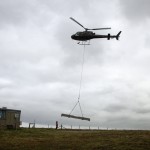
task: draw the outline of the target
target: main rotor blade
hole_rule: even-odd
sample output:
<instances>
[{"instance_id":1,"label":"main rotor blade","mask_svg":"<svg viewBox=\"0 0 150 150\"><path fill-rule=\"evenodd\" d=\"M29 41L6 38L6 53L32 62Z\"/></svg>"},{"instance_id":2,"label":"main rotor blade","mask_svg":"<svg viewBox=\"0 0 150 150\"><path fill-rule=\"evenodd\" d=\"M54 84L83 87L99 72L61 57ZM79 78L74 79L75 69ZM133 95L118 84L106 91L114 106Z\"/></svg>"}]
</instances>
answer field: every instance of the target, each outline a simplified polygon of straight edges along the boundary
<instances>
[{"instance_id":1,"label":"main rotor blade","mask_svg":"<svg viewBox=\"0 0 150 150\"><path fill-rule=\"evenodd\" d=\"M100 28L88 29L89 30L103 30L112 29L110 27L108 28Z\"/></svg>"},{"instance_id":2,"label":"main rotor blade","mask_svg":"<svg viewBox=\"0 0 150 150\"><path fill-rule=\"evenodd\" d=\"M73 18L71 17L69 18L78 24L86 30L86 28Z\"/></svg>"}]
</instances>

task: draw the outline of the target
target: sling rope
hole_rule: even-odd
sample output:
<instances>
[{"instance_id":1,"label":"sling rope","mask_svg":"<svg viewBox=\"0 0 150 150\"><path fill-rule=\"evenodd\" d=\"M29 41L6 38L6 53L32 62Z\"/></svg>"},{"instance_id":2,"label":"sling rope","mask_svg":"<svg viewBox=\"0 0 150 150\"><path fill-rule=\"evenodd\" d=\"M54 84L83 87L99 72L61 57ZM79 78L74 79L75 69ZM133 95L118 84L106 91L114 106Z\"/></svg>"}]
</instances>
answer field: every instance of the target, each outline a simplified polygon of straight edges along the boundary
<instances>
[{"instance_id":1,"label":"sling rope","mask_svg":"<svg viewBox=\"0 0 150 150\"><path fill-rule=\"evenodd\" d=\"M83 118L82 108L81 110L80 100L79 102L81 96L81 92L82 82L83 75L84 63L85 47L85 43L84 46L82 57L82 66L81 71L80 82L79 87L78 100L77 102L71 111L70 114L71 116L71 114L77 105L78 104L79 104L80 110Z\"/></svg>"}]
</instances>

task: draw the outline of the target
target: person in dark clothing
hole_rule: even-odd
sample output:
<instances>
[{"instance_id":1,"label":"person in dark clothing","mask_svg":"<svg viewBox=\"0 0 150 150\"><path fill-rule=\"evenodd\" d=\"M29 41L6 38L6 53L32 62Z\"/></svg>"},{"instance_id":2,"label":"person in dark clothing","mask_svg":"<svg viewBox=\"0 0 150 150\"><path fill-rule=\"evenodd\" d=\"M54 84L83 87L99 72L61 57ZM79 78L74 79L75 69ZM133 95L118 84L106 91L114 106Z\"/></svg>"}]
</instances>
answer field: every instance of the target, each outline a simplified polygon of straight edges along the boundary
<instances>
[{"instance_id":1,"label":"person in dark clothing","mask_svg":"<svg viewBox=\"0 0 150 150\"><path fill-rule=\"evenodd\" d=\"M58 129L58 121L56 121L56 129Z\"/></svg>"}]
</instances>

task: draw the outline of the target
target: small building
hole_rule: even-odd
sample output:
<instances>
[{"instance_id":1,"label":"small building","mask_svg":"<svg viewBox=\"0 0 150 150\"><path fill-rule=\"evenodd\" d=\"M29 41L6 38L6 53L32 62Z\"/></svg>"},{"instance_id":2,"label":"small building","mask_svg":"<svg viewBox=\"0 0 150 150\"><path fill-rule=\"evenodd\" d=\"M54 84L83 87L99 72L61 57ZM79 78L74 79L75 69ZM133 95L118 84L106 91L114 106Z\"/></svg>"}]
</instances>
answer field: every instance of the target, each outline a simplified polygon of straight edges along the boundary
<instances>
[{"instance_id":1,"label":"small building","mask_svg":"<svg viewBox=\"0 0 150 150\"><path fill-rule=\"evenodd\" d=\"M16 129L20 127L21 123L20 118L21 114L21 110L18 110L8 109L5 107L1 108L0 109L0 129Z\"/></svg>"}]
</instances>

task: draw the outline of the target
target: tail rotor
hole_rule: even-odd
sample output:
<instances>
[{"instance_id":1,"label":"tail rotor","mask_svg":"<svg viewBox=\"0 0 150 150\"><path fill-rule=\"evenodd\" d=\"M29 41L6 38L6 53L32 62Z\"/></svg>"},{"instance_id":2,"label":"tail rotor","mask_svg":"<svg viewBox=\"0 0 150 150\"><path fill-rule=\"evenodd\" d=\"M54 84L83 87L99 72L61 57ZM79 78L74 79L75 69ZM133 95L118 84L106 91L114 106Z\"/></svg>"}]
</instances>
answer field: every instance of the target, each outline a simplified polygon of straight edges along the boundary
<instances>
[{"instance_id":1,"label":"tail rotor","mask_svg":"<svg viewBox=\"0 0 150 150\"><path fill-rule=\"evenodd\" d=\"M120 35L122 31L120 31L116 36L116 40L119 40Z\"/></svg>"}]
</instances>

